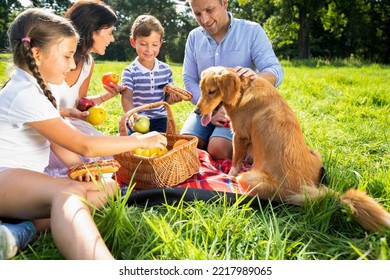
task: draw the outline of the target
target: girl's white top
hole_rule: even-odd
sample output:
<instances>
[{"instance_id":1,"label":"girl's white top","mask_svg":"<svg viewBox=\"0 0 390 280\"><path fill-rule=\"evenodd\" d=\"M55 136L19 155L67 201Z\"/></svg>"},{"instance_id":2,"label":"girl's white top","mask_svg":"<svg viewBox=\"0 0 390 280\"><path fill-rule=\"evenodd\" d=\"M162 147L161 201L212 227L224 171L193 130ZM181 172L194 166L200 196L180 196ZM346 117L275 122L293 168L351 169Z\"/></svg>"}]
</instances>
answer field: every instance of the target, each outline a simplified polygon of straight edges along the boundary
<instances>
[{"instance_id":1,"label":"girl's white top","mask_svg":"<svg viewBox=\"0 0 390 280\"><path fill-rule=\"evenodd\" d=\"M22 168L42 172L48 164L50 151L50 144L48 140L30 127L27 123L42 121L55 118L60 118L59 112L43 93L35 78L20 68L16 68L12 74L11 79L7 84L0 92L0 167L9 167Z\"/></svg>"},{"instance_id":2,"label":"girl's white top","mask_svg":"<svg viewBox=\"0 0 390 280\"><path fill-rule=\"evenodd\" d=\"M90 54L87 55L89 56L88 63L84 62L79 76L75 84L69 86L65 81L60 85L54 85L50 84L51 90L56 99L59 106L63 108L73 108L79 95L80 88L89 75L91 70L93 58Z\"/></svg>"}]
</instances>

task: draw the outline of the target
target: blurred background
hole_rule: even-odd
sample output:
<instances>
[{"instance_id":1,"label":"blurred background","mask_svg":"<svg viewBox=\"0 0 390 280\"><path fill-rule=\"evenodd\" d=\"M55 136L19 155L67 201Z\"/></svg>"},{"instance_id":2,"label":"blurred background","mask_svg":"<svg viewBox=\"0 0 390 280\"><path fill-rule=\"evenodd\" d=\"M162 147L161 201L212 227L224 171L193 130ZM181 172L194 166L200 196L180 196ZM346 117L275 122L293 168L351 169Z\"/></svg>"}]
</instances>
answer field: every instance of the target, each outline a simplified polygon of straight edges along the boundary
<instances>
[{"instance_id":1,"label":"blurred background","mask_svg":"<svg viewBox=\"0 0 390 280\"><path fill-rule=\"evenodd\" d=\"M257 22L264 28L272 43L278 58L283 59L303 59L318 58L330 60L335 59L355 59L371 62L388 64L390 55L390 0L229 0L229 9L235 17L251 20ZM105 0L116 12L118 17L117 30L115 34L116 41L108 48L104 57L96 57L97 60L131 61L136 55L128 40L131 24L136 17L141 14L151 14L157 17L162 23L166 31L165 42L158 59L179 63L183 62L185 42L189 31L198 26L192 15L191 10L185 0ZM6 30L16 15L29 6L42 7L50 9L61 15L75 1L65 0L42 0L38 1L20 0L0 0L0 52L7 52L7 43Z\"/></svg>"}]
</instances>

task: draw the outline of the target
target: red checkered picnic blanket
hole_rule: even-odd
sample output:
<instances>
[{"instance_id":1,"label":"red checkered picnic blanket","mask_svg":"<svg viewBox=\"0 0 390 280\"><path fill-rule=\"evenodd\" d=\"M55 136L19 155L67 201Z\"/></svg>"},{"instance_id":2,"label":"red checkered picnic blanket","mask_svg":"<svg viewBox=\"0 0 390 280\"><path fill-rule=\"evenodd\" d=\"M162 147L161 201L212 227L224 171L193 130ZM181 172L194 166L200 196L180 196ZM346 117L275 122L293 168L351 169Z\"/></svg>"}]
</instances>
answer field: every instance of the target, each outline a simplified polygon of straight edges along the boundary
<instances>
[{"instance_id":1,"label":"red checkered picnic blanket","mask_svg":"<svg viewBox=\"0 0 390 280\"><path fill-rule=\"evenodd\" d=\"M176 187L181 188L192 188L225 192L229 192L243 194L244 191L234 178L232 178L227 175L231 168L232 163L231 159L217 160L213 160L209 154L206 151L198 149L198 156L201 164L200 167L199 172L188 179ZM244 163L242 165L241 171L248 171L252 167L248 164Z\"/></svg>"},{"instance_id":2,"label":"red checkered picnic blanket","mask_svg":"<svg viewBox=\"0 0 390 280\"><path fill-rule=\"evenodd\" d=\"M200 165L199 172L188 179L175 188L189 188L206 190L235 193L242 194L245 192L244 191L234 178L228 176L232 163L231 159L217 160L213 160L209 154L206 151L198 149L198 156L200 161ZM252 167L248 164L244 163L242 165L241 171L248 171ZM122 187L127 189L126 185L121 183L120 174L116 174L119 176L117 178L118 182Z\"/></svg>"}]
</instances>

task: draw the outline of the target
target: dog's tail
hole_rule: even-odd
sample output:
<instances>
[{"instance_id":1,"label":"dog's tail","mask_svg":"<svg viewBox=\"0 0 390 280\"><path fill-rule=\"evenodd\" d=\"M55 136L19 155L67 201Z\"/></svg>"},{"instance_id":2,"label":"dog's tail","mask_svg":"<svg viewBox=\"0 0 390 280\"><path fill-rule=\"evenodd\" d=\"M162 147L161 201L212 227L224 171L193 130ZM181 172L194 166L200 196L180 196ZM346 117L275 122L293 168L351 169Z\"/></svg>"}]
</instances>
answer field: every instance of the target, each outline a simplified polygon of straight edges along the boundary
<instances>
[{"instance_id":1,"label":"dog's tail","mask_svg":"<svg viewBox=\"0 0 390 280\"><path fill-rule=\"evenodd\" d=\"M377 231L385 227L390 228L390 213L385 210L380 204L366 193L366 192L354 189L349 189L348 191L341 195L335 191L323 186L319 187L304 187L302 193L289 196L286 200L286 202L298 205L302 205L306 199L312 201L323 197L328 194L330 194L339 199L340 203L347 206L350 210L350 212L357 222L366 229L372 231Z\"/></svg>"}]
</instances>

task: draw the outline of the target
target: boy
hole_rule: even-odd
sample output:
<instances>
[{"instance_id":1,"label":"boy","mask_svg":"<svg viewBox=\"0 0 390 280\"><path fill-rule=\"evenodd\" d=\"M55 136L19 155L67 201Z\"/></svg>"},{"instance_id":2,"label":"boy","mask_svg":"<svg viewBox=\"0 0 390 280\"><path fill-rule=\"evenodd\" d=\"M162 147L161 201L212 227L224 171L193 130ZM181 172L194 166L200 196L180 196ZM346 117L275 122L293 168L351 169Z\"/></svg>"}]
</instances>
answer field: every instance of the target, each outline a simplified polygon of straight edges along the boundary
<instances>
[{"instance_id":1,"label":"boy","mask_svg":"<svg viewBox=\"0 0 390 280\"><path fill-rule=\"evenodd\" d=\"M122 85L128 88L122 91L122 108L126 112L133 108L148 104L162 101L166 101L170 104L180 101L179 97L173 94L168 95L162 90L166 84L173 83L172 71L169 65L160 61L156 58L159 53L163 41L164 29L158 19L150 15L142 15L137 17L132 26L130 38L129 40L131 45L136 50L138 57L122 71ZM150 131L166 132L167 116L165 106L158 106L140 112L141 115L146 115L150 120ZM134 118L139 117L135 114L129 119L128 128L132 132L134 125Z\"/></svg>"}]
</instances>

